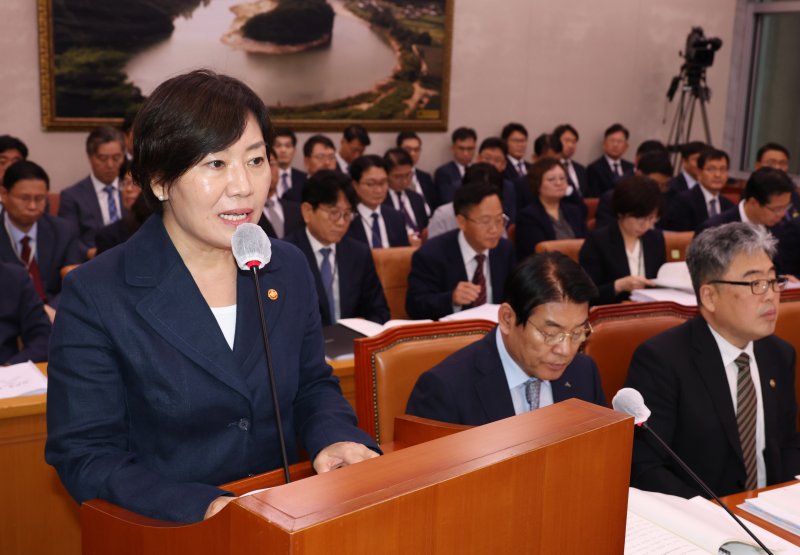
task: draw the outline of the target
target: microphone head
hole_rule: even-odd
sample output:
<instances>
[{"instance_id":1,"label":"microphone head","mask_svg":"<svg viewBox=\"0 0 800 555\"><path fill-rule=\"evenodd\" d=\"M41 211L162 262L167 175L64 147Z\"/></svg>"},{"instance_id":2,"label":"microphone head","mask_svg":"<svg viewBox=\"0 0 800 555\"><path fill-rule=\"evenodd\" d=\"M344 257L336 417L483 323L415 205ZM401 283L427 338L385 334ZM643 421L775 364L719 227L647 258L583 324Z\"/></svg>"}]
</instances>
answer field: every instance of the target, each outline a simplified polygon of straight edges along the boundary
<instances>
[{"instance_id":1,"label":"microphone head","mask_svg":"<svg viewBox=\"0 0 800 555\"><path fill-rule=\"evenodd\" d=\"M257 266L259 270L264 267L271 259L271 244L269 239L263 229L258 225L251 223L245 223L238 226L233 234L231 242L233 254L238 267L243 270L248 270L252 267Z\"/></svg>"},{"instance_id":2,"label":"microphone head","mask_svg":"<svg viewBox=\"0 0 800 555\"><path fill-rule=\"evenodd\" d=\"M647 421L651 414L651 412L645 404L642 395L638 390L631 388L624 388L619 390L612 400L612 405L615 410L628 414L634 417L635 424L641 424Z\"/></svg>"}]
</instances>

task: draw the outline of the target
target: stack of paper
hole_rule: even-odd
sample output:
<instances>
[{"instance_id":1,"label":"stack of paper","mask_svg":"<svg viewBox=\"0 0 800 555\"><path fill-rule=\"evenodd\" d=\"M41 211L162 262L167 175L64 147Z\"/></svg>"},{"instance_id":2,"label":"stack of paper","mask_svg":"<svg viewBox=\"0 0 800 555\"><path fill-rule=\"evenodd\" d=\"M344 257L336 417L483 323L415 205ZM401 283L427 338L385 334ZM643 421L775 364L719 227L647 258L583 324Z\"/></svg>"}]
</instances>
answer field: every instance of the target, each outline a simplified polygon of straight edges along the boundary
<instances>
[{"instance_id":1,"label":"stack of paper","mask_svg":"<svg viewBox=\"0 0 800 555\"><path fill-rule=\"evenodd\" d=\"M360 318L344 318L336 322L368 337L372 337L388 329L405 325L418 324L431 322L433 321L428 319L414 320L408 320L400 319L390 320L383 325Z\"/></svg>"},{"instance_id":2,"label":"stack of paper","mask_svg":"<svg viewBox=\"0 0 800 555\"><path fill-rule=\"evenodd\" d=\"M456 321L470 319L478 319L490 321L496 323L498 322L498 310L500 305L487 303L476 307L456 312L441 318L440 321Z\"/></svg>"},{"instance_id":3,"label":"stack of paper","mask_svg":"<svg viewBox=\"0 0 800 555\"><path fill-rule=\"evenodd\" d=\"M688 306L696 306L697 303L687 266L685 262L673 262L663 264L658 272L657 276L653 281L656 287L634 290L631 294L631 300L644 302L663 301L669 301Z\"/></svg>"},{"instance_id":4,"label":"stack of paper","mask_svg":"<svg viewBox=\"0 0 800 555\"><path fill-rule=\"evenodd\" d=\"M36 366L31 361L0 368L0 398L7 398L45 393L47 390L47 379Z\"/></svg>"},{"instance_id":5,"label":"stack of paper","mask_svg":"<svg viewBox=\"0 0 800 555\"><path fill-rule=\"evenodd\" d=\"M800 483L759 493L756 498L747 499L738 507L792 533L800 536Z\"/></svg>"}]
</instances>

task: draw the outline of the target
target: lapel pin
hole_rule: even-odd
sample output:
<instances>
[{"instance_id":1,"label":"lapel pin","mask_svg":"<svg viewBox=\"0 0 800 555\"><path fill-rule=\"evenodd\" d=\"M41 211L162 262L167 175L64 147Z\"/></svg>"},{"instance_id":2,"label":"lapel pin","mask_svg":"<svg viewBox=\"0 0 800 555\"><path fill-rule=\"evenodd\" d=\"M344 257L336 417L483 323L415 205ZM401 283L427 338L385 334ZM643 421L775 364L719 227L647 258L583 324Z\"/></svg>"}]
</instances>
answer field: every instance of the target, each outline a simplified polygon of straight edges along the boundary
<instances>
[{"instance_id":1,"label":"lapel pin","mask_svg":"<svg viewBox=\"0 0 800 555\"><path fill-rule=\"evenodd\" d=\"M772 389L775 389L776 387L776 383L775 379L770 379L769 384Z\"/></svg>"},{"instance_id":2,"label":"lapel pin","mask_svg":"<svg viewBox=\"0 0 800 555\"><path fill-rule=\"evenodd\" d=\"M572 386L570 382L568 380L565 384L566 389L567 388L571 388Z\"/></svg>"},{"instance_id":3,"label":"lapel pin","mask_svg":"<svg viewBox=\"0 0 800 555\"><path fill-rule=\"evenodd\" d=\"M267 293L267 297L271 300L274 301L278 299L278 294L277 290L273 289L269 289Z\"/></svg>"}]
</instances>

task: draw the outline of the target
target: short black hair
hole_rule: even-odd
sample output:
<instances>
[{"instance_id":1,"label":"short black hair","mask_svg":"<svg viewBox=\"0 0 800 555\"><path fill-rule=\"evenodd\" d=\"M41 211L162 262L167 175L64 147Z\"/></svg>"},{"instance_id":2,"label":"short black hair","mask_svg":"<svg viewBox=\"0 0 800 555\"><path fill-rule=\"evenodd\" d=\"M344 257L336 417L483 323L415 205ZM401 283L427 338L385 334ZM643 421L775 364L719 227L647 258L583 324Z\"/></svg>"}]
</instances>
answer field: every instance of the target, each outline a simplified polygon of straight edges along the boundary
<instances>
[{"instance_id":1,"label":"short black hair","mask_svg":"<svg viewBox=\"0 0 800 555\"><path fill-rule=\"evenodd\" d=\"M7 168L3 178L3 185L7 191L11 191L15 184L22 180L30 179L41 180L45 182L48 192L50 183L48 175L42 167L31 161L21 160L12 164Z\"/></svg>"},{"instance_id":2,"label":"short black hair","mask_svg":"<svg viewBox=\"0 0 800 555\"><path fill-rule=\"evenodd\" d=\"M563 144L559 135L551 134L547 137L549 138L548 145L549 149L556 154L563 154Z\"/></svg>"},{"instance_id":3,"label":"short black hair","mask_svg":"<svg viewBox=\"0 0 800 555\"><path fill-rule=\"evenodd\" d=\"M686 159L696 154L700 154L711 147L702 141L692 141L684 144L679 145L679 150L683 159Z\"/></svg>"},{"instance_id":4,"label":"short black hair","mask_svg":"<svg viewBox=\"0 0 800 555\"><path fill-rule=\"evenodd\" d=\"M110 126L100 126L92 129L87 137L86 144L86 149L87 155L92 155L96 153L101 145L113 142L117 142L121 147L124 154L125 150L125 139L123 133L119 130Z\"/></svg>"},{"instance_id":5,"label":"short black hair","mask_svg":"<svg viewBox=\"0 0 800 555\"><path fill-rule=\"evenodd\" d=\"M660 211L662 204L662 195L658 184L653 180L645 176L632 175L621 178L614 188L611 201L614 217L629 216L637 218L643 218Z\"/></svg>"},{"instance_id":6,"label":"short black hair","mask_svg":"<svg viewBox=\"0 0 800 555\"><path fill-rule=\"evenodd\" d=\"M470 182L481 181L494 186L497 190L502 200L503 176L494 165L483 162L478 162L471 165L466 169L462 180L462 184Z\"/></svg>"},{"instance_id":7,"label":"short black hair","mask_svg":"<svg viewBox=\"0 0 800 555\"><path fill-rule=\"evenodd\" d=\"M373 167L381 168L387 171L387 166L382 157L374 154L369 154L360 156L349 165L349 171L352 181L359 182L365 171Z\"/></svg>"},{"instance_id":8,"label":"short black hair","mask_svg":"<svg viewBox=\"0 0 800 555\"><path fill-rule=\"evenodd\" d=\"M538 136L534 141L533 146L534 154L538 157L542 156L547 150L551 150L550 141L550 134L543 133Z\"/></svg>"},{"instance_id":9,"label":"short black hair","mask_svg":"<svg viewBox=\"0 0 800 555\"><path fill-rule=\"evenodd\" d=\"M615 123L606 129L604 133L604 138L606 138L612 134L622 132L627 140L629 139L629 130L620 123Z\"/></svg>"},{"instance_id":10,"label":"short black hair","mask_svg":"<svg viewBox=\"0 0 800 555\"><path fill-rule=\"evenodd\" d=\"M324 135L320 134L315 134L308 138L305 142L303 146L303 153L305 157L309 157L312 155L314 148L317 144L321 144L330 149L335 150L335 146L332 140L328 137Z\"/></svg>"},{"instance_id":11,"label":"short black hair","mask_svg":"<svg viewBox=\"0 0 800 555\"><path fill-rule=\"evenodd\" d=\"M730 166L730 160L728 154L724 151L718 149L710 148L703 151L698 159L697 164L698 168L703 169L708 161L726 160L726 165Z\"/></svg>"},{"instance_id":12,"label":"short black hair","mask_svg":"<svg viewBox=\"0 0 800 555\"><path fill-rule=\"evenodd\" d=\"M657 152L659 151L668 152L667 148L661 141L653 139L649 139L642 142L638 147L636 151L636 155L639 156L651 152Z\"/></svg>"},{"instance_id":13,"label":"short black hair","mask_svg":"<svg viewBox=\"0 0 800 555\"><path fill-rule=\"evenodd\" d=\"M405 165L409 166L413 166L413 161L408 152L401 148L395 147L386 151L383 157L387 173L396 167Z\"/></svg>"},{"instance_id":14,"label":"short black hair","mask_svg":"<svg viewBox=\"0 0 800 555\"><path fill-rule=\"evenodd\" d=\"M453 144L459 141L470 139L477 141L477 134L474 129L466 127L459 127L453 131L451 137L451 141Z\"/></svg>"},{"instance_id":15,"label":"short black hair","mask_svg":"<svg viewBox=\"0 0 800 555\"><path fill-rule=\"evenodd\" d=\"M396 140L396 146L400 147L405 140L412 139L418 140L421 144L422 143L421 139L417 133L413 131L402 131L398 133Z\"/></svg>"},{"instance_id":16,"label":"short black hair","mask_svg":"<svg viewBox=\"0 0 800 555\"><path fill-rule=\"evenodd\" d=\"M19 151L24 160L28 157L28 147L19 139L9 135L0 135L0 152L4 152L13 149Z\"/></svg>"},{"instance_id":17,"label":"short black hair","mask_svg":"<svg viewBox=\"0 0 800 555\"><path fill-rule=\"evenodd\" d=\"M792 193L795 189L794 183L784 171L769 167L762 167L752 173L746 183L743 195L743 199L755 198L758 203L763 206L770 202L770 197L777 194Z\"/></svg>"},{"instance_id":18,"label":"short black hair","mask_svg":"<svg viewBox=\"0 0 800 555\"><path fill-rule=\"evenodd\" d=\"M553 135L560 139L563 134L567 132L572 133L576 138L576 140L579 140L579 135L576 129L571 125L571 124L568 123L559 125L553 130L552 135Z\"/></svg>"},{"instance_id":19,"label":"short black hair","mask_svg":"<svg viewBox=\"0 0 800 555\"><path fill-rule=\"evenodd\" d=\"M346 127L343 131L343 137L348 142L352 142L353 140L357 140L365 147L370 145L371 141L367 130L361 125L354 124Z\"/></svg>"},{"instance_id":20,"label":"short black hair","mask_svg":"<svg viewBox=\"0 0 800 555\"><path fill-rule=\"evenodd\" d=\"M668 151L652 151L643 154L638 158L637 168L642 174L649 175L655 173L659 173L664 175L671 176L673 172L673 168Z\"/></svg>"},{"instance_id":21,"label":"short black hair","mask_svg":"<svg viewBox=\"0 0 800 555\"><path fill-rule=\"evenodd\" d=\"M455 191L453 203L454 213L458 215L466 216L467 211L473 206L480 204L484 198L491 196L497 196L502 200L497 187L492 184L482 180L468 182L464 184Z\"/></svg>"},{"instance_id":22,"label":"short black hair","mask_svg":"<svg viewBox=\"0 0 800 555\"><path fill-rule=\"evenodd\" d=\"M779 151L785 154L788 160L790 157L790 153L786 147L778 143L773 142L769 142L760 147L757 152L756 160L761 161L764 155L768 151Z\"/></svg>"},{"instance_id":23,"label":"short black hair","mask_svg":"<svg viewBox=\"0 0 800 555\"><path fill-rule=\"evenodd\" d=\"M292 143L292 147L296 147L297 143L297 139L296 135L292 129L287 127L279 127L274 130L274 138L281 137L289 137Z\"/></svg>"},{"instance_id":24,"label":"short black hair","mask_svg":"<svg viewBox=\"0 0 800 555\"><path fill-rule=\"evenodd\" d=\"M338 193L342 191L352 207L354 194L350 177L348 175L336 170L325 170L321 170L310 176L303 187L302 194L302 202L309 203L315 211L320 204L331 205L335 205L338 200Z\"/></svg>"},{"instance_id":25,"label":"short black hair","mask_svg":"<svg viewBox=\"0 0 800 555\"><path fill-rule=\"evenodd\" d=\"M580 265L563 253L553 251L532 255L519 264L506 280L503 292L503 302L509 304L516 316L517 325L525 325L536 307L544 304L558 302L569 302L579 304L587 303L598 294L598 289Z\"/></svg>"},{"instance_id":26,"label":"short black hair","mask_svg":"<svg viewBox=\"0 0 800 555\"><path fill-rule=\"evenodd\" d=\"M524 125L520 123L514 122L510 122L504 126L501 132L501 137L503 141L507 141L510 135L515 132L521 133L527 140L528 136L528 132Z\"/></svg>"},{"instance_id":27,"label":"short black hair","mask_svg":"<svg viewBox=\"0 0 800 555\"><path fill-rule=\"evenodd\" d=\"M152 190L153 184L159 183L167 189L206 155L226 149L243 135L248 119L252 114L259 127L268 151L271 140L271 125L267 108L257 94L240 80L205 69L201 69L171 78L160 84L143 104L134 122L134 150L131 171L134 181L142 187L142 192L154 210L160 212L163 208Z\"/></svg>"},{"instance_id":28,"label":"short black hair","mask_svg":"<svg viewBox=\"0 0 800 555\"><path fill-rule=\"evenodd\" d=\"M488 137L481 142L478 152L482 152L488 149L497 149L501 150L504 156L508 156L508 148L506 142L502 139L498 137Z\"/></svg>"}]
</instances>

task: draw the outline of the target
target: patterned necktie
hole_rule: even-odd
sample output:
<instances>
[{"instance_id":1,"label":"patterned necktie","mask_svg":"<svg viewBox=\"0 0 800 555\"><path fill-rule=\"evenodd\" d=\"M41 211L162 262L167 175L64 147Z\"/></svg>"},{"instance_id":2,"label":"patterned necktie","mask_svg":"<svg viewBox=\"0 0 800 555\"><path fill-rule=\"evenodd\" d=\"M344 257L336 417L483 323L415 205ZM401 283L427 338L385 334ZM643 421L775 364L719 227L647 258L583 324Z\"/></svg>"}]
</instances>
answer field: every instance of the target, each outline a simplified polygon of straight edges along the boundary
<instances>
[{"instance_id":1,"label":"patterned necktie","mask_svg":"<svg viewBox=\"0 0 800 555\"><path fill-rule=\"evenodd\" d=\"M485 304L487 301L486 284L484 272L484 263L486 256L485 254L476 254L475 258L477 265L472 279L472 283L480 286L480 292L477 298L470 306L475 307Z\"/></svg>"},{"instance_id":2,"label":"patterned necktie","mask_svg":"<svg viewBox=\"0 0 800 555\"><path fill-rule=\"evenodd\" d=\"M622 174L620 164L617 160L613 164L614 173L616 177L622 176Z\"/></svg>"},{"instance_id":3,"label":"patterned necktie","mask_svg":"<svg viewBox=\"0 0 800 555\"><path fill-rule=\"evenodd\" d=\"M719 213L717 206L717 198L713 198L709 200L709 217L713 217L718 215Z\"/></svg>"},{"instance_id":4,"label":"patterned necktie","mask_svg":"<svg viewBox=\"0 0 800 555\"><path fill-rule=\"evenodd\" d=\"M31 237L25 235L21 241L22 249L20 255L22 261L32 280L37 293L42 300L42 301L46 301L46 294L44 289L38 264L36 259L32 254L32 250L30 246Z\"/></svg>"},{"instance_id":5,"label":"patterned necktie","mask_svg":"<svg viewBox=\"0 0 800 555\"><path fill-rule=\"evenodd\" d=\"M540 397L541 381L535 378L529 378L525 384L525 396L531 411L539 408Z\"/></svg>"},{"instance_id":6,"label":"patterned necktie","mask_svg":"<svg viewBox=\"0 0 800 555\"><path fill-rule=\"evenodd\" d=\"M323 257L320 269L321 280L325 291L329 308L330 318L330 322L331 324L335 323L335 305L333 293L333 274L332 265L330 259L330 255L333 250L329 247L320 248L320 252Z\"/></svg>"},{"instance_id":7,"label":"patterned necktie","mask_svg":"<svg viewBox=\"0 0 800 555\"><path fill-rule=\"evenodd\" d=\"M384 246L382 245L381 232L379 222L379 214L374 212L371 216L373 221L371 230L372 234L372 248L381 248Z\"/></svg>"},{"instance_id":8,"label":"patterned necktie","mask_svg":"<svg viewBox=\"0 0 800 555\"><path fill-rule=\"evenodd\" d=\"M119 214L117 209L117 205L115 199L115 191L114 186L108 185L103 188L107 195L108 209L109 219L109 223L115 223L119 218Z\"/></svg>"},{"instance_id":9,"label":"patterned necktie","mask_svg":"<svg viewBox=\"0 0 800 555\"><path fill-rule=\"evenodd\" d=\"M527 175L527 170L525 165L523 161L519 161L517 166L519 175L522 176Z\"/></svg>"},{"instance_id":10,"label":"patterned necktie","mask_svg":"<svg viewBox=\"0 0 800 555\"><path fill-rule=\"evenodd\" d=\"M734 362L738 368L737 381L737 422L747 479L745 489L752 490L757 488L756 439L756 426L757 402L755 389L750 371L749 358L747 353L742 352Z\"/></svg>"},{"instance_id":11,"label":"patterned necktie","mask_svg":"<svg viewBox=\"0 0 800 555\"><path fill-rule=\"evenodd\" d=\"M267 217L274 229L278 238L283 238L285 232L283 219L276 206L277 202L274 197L266 200Z\"/></svg>"},{"instance_id":12,"label":"patterned necktie","mask_svg":"<svg viewBox=\"0 0 800 555\"><path fill-rule=\"evenodd\" d=\"M288 180L289 176L288 170L281 173L280 180L280 192L279 196L284 196L290 188Z\"/></svg>"},{"instance_id":13,"label":"patterned necktie","mask_svg":"<svg viewBox=\"0 0 800 555\"><path fill-rule=\"evenodd\" d=\"M418 226L409 213L403 201L403 197L402 192L396 192L396 193L401 212L405 220L406 226L415 232L419 232Z\"/></svg>"}]
</instances>

